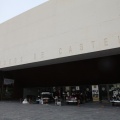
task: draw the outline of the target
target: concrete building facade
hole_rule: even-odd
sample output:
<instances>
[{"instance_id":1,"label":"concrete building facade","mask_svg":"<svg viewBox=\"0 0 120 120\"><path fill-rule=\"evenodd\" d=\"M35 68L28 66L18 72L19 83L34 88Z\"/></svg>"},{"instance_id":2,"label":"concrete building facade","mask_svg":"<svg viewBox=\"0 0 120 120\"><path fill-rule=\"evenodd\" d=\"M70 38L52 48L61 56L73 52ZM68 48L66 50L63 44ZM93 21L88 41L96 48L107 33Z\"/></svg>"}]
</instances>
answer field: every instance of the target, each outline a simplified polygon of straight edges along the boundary
<instances>
[{"instance_id":1,"label":"concrete building facade","mask_svg":"<svg viewBox=\"0 0 120 120\"><path fill-rule=\"evenodd\" d=\"M49 1L20 15L8 21L1 24L0 25L0 68L4 68L14 66L31 63L60 58L70 56L78 55L100 51L118 48L120 47L120 0L107 0L103 1L97 0L83 0L85 1L79 0L49 0Z\"/></svg>"},{"instance_id":2,"label":"concrete building facade","mask_svg":"<svg viewBox=\"0 0 120 120\"><path fill-rule=\"evenodd\" d=\"M27 86L31 82L30 86L35 85L47 86L52 85L50 86L58 85L56 86L68 85L89 84L97 84L97 80L100 84L113 83L117 83L120 77L117 69L119 65L120 43L120 1L118 0L68 0L49 0L49 1L32 9L9 20L1 24L0 25L0 63L1 77L2 81L4 77L17 80L16 91L17 89L19 94L20 91L17 88L20 87ZM92 62L76 62L81 60L97 58L101 57L114 56L114 55L118 56L112 62L118 66L108 70L108 73L102 68L99 70L96 69L97 59ZM60 64L56 67L55 65L42 68L32 68L42 66L51 65L52 64ZM76 63L68 63L64 65L67 62L71 62L71 61ZM93 82L90 81L90 78L93 79ZM62 72L64 67L65 73ZM54 77L49 75L54 74ZM30 75L34 73L33 77ZM53 79L50 81L51 77ZM27 70L24 68L28 68ZM62 65L60 63L64 64Z\"/></svg>"}]
</instances>

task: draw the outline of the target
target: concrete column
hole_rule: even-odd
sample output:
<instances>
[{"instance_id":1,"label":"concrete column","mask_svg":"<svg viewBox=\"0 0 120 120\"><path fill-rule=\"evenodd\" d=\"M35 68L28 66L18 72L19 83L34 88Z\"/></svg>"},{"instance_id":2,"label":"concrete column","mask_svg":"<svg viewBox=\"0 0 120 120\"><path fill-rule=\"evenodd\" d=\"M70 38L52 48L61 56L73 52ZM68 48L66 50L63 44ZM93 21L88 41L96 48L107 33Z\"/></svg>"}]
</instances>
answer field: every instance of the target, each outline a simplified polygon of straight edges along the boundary
<instances>
[{"instance_id":1,"label":"concrete column","mask_svg":"<svg viewBox=\"0 0 120 120\"><path fill-rule=\"evenodd\" d=\"M108 84L106 85L107 89L107 93L108 101L110 101L109 89L109 85Z\"/></svg>"},{"instance_id":2,"label":"concrete column","mask_svg":"<svg viewBox=\"0 0 120 120\"><path fill-rule=\"evenodd\" d=\"M4 76L2 71L0 71L0 100L2 100L3 94L3 86L4 82L3 84L4 80Z\"/></svg>"}]
</instances>

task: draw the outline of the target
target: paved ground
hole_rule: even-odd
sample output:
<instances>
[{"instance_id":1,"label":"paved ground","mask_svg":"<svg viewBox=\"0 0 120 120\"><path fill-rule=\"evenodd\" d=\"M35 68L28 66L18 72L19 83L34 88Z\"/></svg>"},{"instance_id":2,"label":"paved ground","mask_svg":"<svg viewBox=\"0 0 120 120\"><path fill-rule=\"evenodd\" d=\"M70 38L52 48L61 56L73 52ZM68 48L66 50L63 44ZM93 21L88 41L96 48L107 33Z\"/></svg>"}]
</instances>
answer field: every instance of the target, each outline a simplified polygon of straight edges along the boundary
<instances>
[{"instance_id":1,"label":"paved ground","mask_svg":"<svg viewBox=\"0 0 120 120\"><path fill-rule=\"evenodd\" d=\"M0 102L0 120L120 120L120 106L114 106L114 107L109 104L105 103L104 104L96 103L87 103L83 104L79 107L75 105L66 105L62 106L48 105L32 104L24 105L18 102Z\"/></svg>"}]
</instances>

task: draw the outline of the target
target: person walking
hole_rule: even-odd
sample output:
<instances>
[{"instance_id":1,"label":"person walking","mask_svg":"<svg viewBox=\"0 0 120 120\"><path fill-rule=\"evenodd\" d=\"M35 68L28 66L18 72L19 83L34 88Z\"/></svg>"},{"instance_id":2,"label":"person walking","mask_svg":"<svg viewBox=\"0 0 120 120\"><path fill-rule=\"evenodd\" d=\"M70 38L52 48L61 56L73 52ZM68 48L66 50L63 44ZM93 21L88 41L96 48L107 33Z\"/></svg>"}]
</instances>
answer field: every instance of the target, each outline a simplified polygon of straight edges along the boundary
<instances>
[{"instance_id":1,"label":"person walking","mask_svg":"<svg viewBox=\"0 0 120 120\"><path fill-rule=\"evenodd\" d=\"M78 92L77 95L77 105L80 106L80 92Z\"/></svg>"}]
</instances>

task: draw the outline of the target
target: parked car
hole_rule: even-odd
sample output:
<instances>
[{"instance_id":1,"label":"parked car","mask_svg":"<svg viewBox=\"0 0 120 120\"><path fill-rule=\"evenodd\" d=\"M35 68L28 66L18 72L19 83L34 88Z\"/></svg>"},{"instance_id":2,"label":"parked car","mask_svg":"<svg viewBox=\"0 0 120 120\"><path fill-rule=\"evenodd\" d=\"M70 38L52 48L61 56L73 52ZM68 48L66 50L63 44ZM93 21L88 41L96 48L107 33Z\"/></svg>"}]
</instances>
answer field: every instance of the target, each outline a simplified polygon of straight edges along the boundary
<instances>
[{"instance_id":1,"label":"parked car","mask_svg":"<svg viewBox=\"0 0 120 120\"><path fill-rule=\"evenodd\" d=\"M41 95L41 100L43 100L43 104L49 103L53 101L54 100L52 94L53 93L47 92L42 92Z\"/></svg>"},{"instance_id":2,"label":"parked car","mask_svg":"<svg viewBox=\"0 0 120 120\"><path fill-rule=\"evenodd\" d=\"M120 104L120 94L117 95L112 97L110 101L114 107L115 104Z\"/></svg>"},{"instance_id":3,"label":"parked car","mask_svg":"<svg viewBox=\"0 0 120 120\"><path fill-rule=\"evenodd\" d=\"M73 96L68 96L70 97L66 97L66 101L68 104L71 103L76 103L77 105L77 98Z\"/></svg>"}]
</instances>

